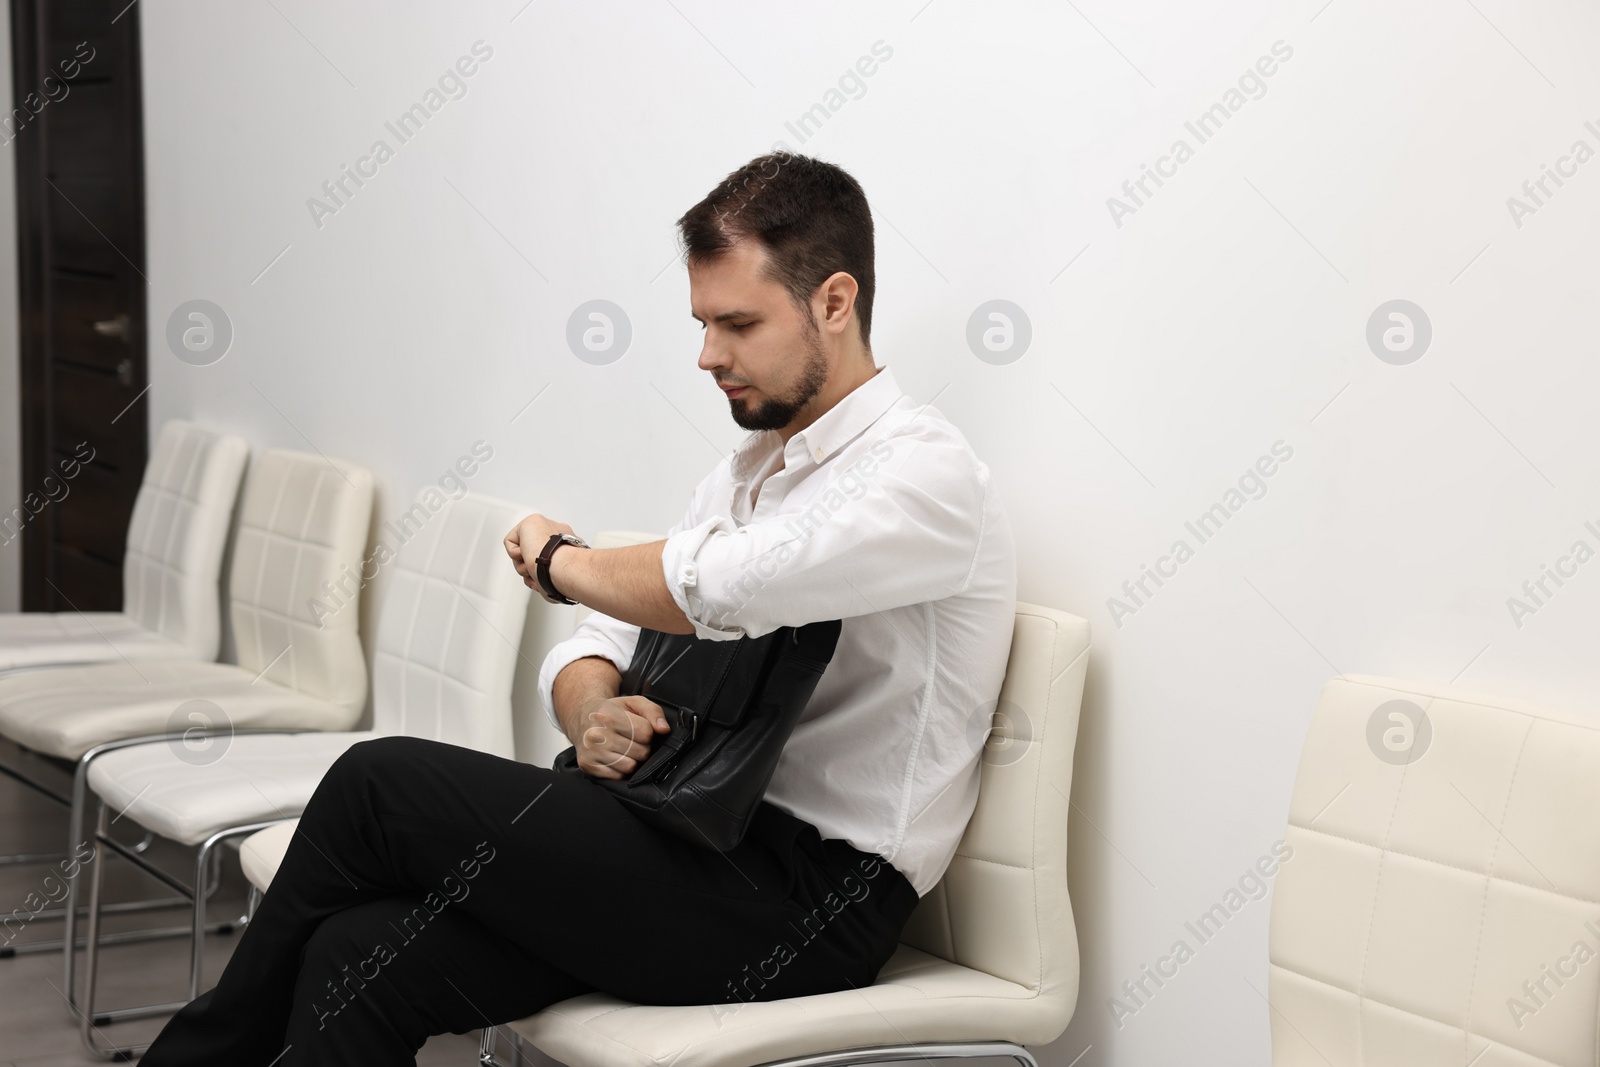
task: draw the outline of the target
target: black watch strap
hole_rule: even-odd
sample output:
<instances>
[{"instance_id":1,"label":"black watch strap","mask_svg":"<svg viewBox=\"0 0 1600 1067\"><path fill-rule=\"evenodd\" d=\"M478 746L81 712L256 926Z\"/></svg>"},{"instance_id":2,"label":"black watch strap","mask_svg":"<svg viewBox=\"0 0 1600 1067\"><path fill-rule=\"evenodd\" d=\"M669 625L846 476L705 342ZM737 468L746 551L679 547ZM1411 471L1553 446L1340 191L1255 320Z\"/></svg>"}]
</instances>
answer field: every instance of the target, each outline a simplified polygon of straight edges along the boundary
<instances>
[{"instance_id":1,"label":"black watch strap","mask_svg":"<svg viewBox=\"0 0 1600 1067\"><path fill-rule=\"evenodd\" d=\"M565 543L585 548L589 547L586 542L572 534L558 533L552 535L546 542L535 563L535 578L545 599L553 603L572 605L577 602L562 595L554 586L550 572L551 560L556 549Z\"/></svg>"}]
</instances>

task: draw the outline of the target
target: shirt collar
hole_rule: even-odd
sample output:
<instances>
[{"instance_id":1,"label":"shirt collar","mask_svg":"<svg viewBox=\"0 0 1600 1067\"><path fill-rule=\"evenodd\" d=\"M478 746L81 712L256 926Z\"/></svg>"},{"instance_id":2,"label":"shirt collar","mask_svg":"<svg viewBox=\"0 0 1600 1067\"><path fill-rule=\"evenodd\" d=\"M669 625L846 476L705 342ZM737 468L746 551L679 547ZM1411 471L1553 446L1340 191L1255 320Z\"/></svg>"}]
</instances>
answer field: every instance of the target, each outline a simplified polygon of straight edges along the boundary
<instances>
[{"instance_id":1,"label":"shirt collar","mask_svg":"<svg viewBox=\"0 0 1600 1067\"><path fill-rule=\"evenodd\" d=\"M793 435L783 447L786 467L795 467L803 458L820 465L846 444L869 427L903 395L889 366L879 368L872 377L859 385L804 429ZM732 462L732 474L737 479L748 476L758 457L777 446L778 438L776 430L753 432L738 449Z\"/></svg>"}]
</instances>

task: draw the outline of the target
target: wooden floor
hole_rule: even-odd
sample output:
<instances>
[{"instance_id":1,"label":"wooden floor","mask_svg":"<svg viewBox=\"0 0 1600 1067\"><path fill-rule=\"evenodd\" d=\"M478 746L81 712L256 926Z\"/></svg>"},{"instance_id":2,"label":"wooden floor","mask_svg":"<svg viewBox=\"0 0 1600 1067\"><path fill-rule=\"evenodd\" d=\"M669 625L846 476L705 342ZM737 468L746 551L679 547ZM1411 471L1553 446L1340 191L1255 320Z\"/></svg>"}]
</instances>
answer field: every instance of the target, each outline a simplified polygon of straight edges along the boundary
<instances>
[{"instance_id":1,"label":"wooden floor","mask_svg":"<svg viewBox=\"0 0 1600 1067\"><path fill-rule=\"evenodd\" d=\"M63 962L59 951L0 958L0 1067L74 1067L107 1063L84 1050L63 991ZM178 1001L187 995L188 938L109 946L102 951L97 1008L112 1008L140 1003ZM66 809L9 778L0 775L0 855L64 850ZM54 864L0 866L0 919L20 908L26 916L31 893L36 901L59 892L47 881ZM471 1067L476 1061L478 1034L444 1035L430 1040L416 1060L425 1067ZM212 899L209 912L214 922L244 913L247 885L239 872L236 852L227 851L223 880ZM106 901L160 896L158 883L121 861L107 867ZM147 1044L166 1020L160 1017L116 1023L100 1029L100 1044ZM11 937L11 948L60 935L61 922L44 918L0 928L0 943ZM149 850L160 866L187 882L192 876L193 851L160 841ZM172 909L139 915L114 916L106 925L111 930L185 923L187 910ZM206 944L206 988L214 983L232 951L234 937L211 933ZM0 761L15 766L19 757L15 748L0 742ZM115 835L131 843L140 837L134 826ZM54 769L31 764L42 776ZM65 786L64 776L50 779ZM80 985L83 953L79 951Z\"/></svg>"}]
</instances>

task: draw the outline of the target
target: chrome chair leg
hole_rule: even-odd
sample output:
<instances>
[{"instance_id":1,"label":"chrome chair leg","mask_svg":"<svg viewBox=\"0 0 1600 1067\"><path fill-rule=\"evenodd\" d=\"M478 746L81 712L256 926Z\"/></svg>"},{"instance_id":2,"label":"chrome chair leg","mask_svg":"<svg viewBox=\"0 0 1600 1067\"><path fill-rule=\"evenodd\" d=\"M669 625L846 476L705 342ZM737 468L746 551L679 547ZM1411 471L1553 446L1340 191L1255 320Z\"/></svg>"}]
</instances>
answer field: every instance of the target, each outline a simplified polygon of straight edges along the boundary
<instances>
[{"instance_id":1,"label":"chrome chair leg","mask_svg":"<svg viewBox=\"0 0 1600 1067\"><path fill-rule=\"evenodd\" d=\"M75 767L70 797L67 833L67 851L74 854L79 847L87 800L87 775L92 761L103 753L153 739L147 737L109 743L91 748L79 758ZM64 991L69 1009L75 1011L78 1007L76 996L76 937L79 893L78 887L82 872L80 868L78 875L68 880L68 892L64 907L63 926ZM93 880L98 883L106 852L101 846L100 838L109 836L100 830L91 836L92 852L91 864L97 870ZM91 933L89 940L91 947L94 939ZM90 1013L86 1011L82 1014L87 1018Z\"/></svg>"},{"instance_id":2,"label":"chrome chair leg","mask_svg":"<svg viewBox=\"0 0 1600 1067\"><path fill-rule=\"evenodd\" d=\"M202 976L205 941L204 934L207 904L215 882L220 882L220 868L212 880L212 871L219 866L213 860L220 860L221 852L212 850L218 838L214 835L201 845L196 855L194 875L195 894L192 913L191 953L189 996L191 1000L199 995Z\"/></svg>"},{"instance_id":3,"label":"chrome chair leg","mask_svg":"<svg viewBox=\"0 0 1600 1067\"><path fill-rule=\"evenodd\" d=\"M64 993L70 1010L77 1011L75 968L76 964L77 918L80 880L83 873L81 869L69 880L63 923ZM76 849L83 822L88 762L87 756L80 759L76 768L69 804L67 835L67 850L70 854ZM99 873L105 854L95 841L90 862L97 869L93 878L97 893L100 879ZM91 944L98 930L98 920L88 934ZM96 894L91 910L99 902ZM100 818L105 818L103 804Z\"/></svg>"},{"instance_id":4,"label":"chrome chair leg","mask_svg":"<svg viewBox=\"0 0 1600 1067\"><path fill-rule=\"evenodd\" d=\"M77 1009L80 1039L90 1054L103 1059L125 1061L142 1054L148 1046L134 1047L100 1046L95 1038L99 1023L111 1019L95 1016L94 1002L98 968L98 946L100 934L100 904L102 892L104 863L91 864L89 899L86 920L86 941L85 986L82 1006ZM95 837L97 842L109 833L109 809L101 802L97 808ZM176 1011L182 1004L161 1006L167 1011ZM159 1010L147 1014L160 1014ZM68 953L72 949L68 941Z\"/></svg>"},{"instance_id":5,"label":"chrome chair leg","mask_svg":"<svg viewBox=\"0 0 1600 1067\"><path fill-rule=\"evenodd\" d=\"M192 939L191 954L190 995L185 1001L103 1010L96 1008L95 997L101 947L109 941L100 932L103 911L101 903L105 864L93 864L89 876L89 903L86 914L85 963L85 985L79 1017L80 1037L85 1047L93 1054L103 1058L125 1060L143 1054L147 1046L107 1047L99 1045L93 1036L99 1027L115 1021L174 1013L198 995L203 971L207 873L218 846L234 837L256 832L283 820L274 820L228 828L213 834L200 845L195 861L193 886L190 892L194 910L189 932ZM105 843L109 830L109 809L101 800L97 805L95 841L97 849Z\"/></svg>"},{"instance_id":6,"label":"chrome chair leg","mask_svg":"<svg viewBox=\"0 0 1600 1067\"><path fill-rule=\"evenodd\" d=\"M491 1026L483 1029L481 1033L479 1050L477 1062L480 1067L523 1067L527 1062L522 1050L521 1039L514 1034L510 1043L511 1060L499 1059L496 1054L498 1027Z\"/></svg>"},{"instance_id":7,"label":"chrome chair leg","mask_svg":"<svg viewBox=\"0 0 1600 1067\"><path fill-rule=\"evenodd\" d=\"M218 877L220 883L220 861L222 854L220 846L230 839L251 834L285 821L281 818L230 827L217 831L200 844L195 863L195 887L189 1000L200 996L203 971L204 934L206 928L206 908L210 894L202 890L209 861L217 859ZM249 914L255 913L252 905Z\"/></svg>"},{"instance_id":8,"label":"chrome chair leg","mask_svg":"<svg viewBox=\"0 0 1600 1067\"><path fill-rule=\"evenodd\" d=\"M102 755L131 746L182 739L180 734L154 734L108 742L89 749L77 761L68 805L67 852L72 855L79 846L88 797L87 778L91 764ZM80 869L77 876L68 880L62 940L64 991L70 1012L75 1014L78 1006L76 991L76 957L77 929ZM190 739L257 733L288 733L297 731L261 729L227 729L190 732ZM170 881L133 850L115 844L116 849L159 880ZM97 840L91 862L96 866L105 853Z\"/></svg>"},{"instance_id":9,"label":"chrome chair leg","mask_svg":"<svg viewBox=\"0 0 1600 1067\"><path fill-rule=\"evenodd\" d=\"M219 849L211 852L211 861L207 871L204 891L204 895L208 900L212 898L220 887L222 880L222 866L223 854Z\"/></svg>"}]
</instances>

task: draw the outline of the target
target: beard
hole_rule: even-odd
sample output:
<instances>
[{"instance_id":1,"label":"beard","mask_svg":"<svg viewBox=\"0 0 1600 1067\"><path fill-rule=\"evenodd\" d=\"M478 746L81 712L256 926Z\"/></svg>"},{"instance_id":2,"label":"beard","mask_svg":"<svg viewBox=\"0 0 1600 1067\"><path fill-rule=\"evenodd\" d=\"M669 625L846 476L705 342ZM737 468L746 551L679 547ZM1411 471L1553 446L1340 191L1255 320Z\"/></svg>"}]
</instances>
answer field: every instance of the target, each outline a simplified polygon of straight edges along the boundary
<instances>
[{"instance_id":1,"label":"beard","mask_svg":"<svg viewBox=\"0 0 1600 1067\"><path fill-rule=\"evenodd\" d=\"M770 397L755 408L740 397L729 401L732 418L743 429L752 431L781 429L792 421L802 408L820 393L827 380L827 363L819 332L814 322L808 322L809 329L805 331L804 341L806 349L801 373L793 388L783 395Z\"/></svg>"}]
</instances>

